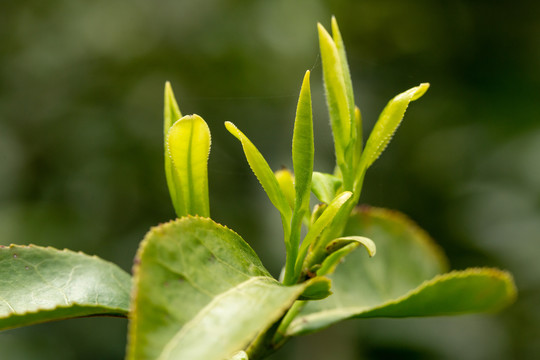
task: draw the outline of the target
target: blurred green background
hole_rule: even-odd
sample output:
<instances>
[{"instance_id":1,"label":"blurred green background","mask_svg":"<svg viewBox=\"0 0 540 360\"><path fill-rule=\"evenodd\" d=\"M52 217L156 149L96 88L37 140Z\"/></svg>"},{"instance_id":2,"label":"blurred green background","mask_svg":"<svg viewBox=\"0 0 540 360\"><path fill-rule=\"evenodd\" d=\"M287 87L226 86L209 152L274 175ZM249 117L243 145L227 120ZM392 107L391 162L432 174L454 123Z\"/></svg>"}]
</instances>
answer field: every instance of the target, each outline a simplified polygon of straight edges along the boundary
<instances>
[{"instance_id":1,"label":"blurred green background","mask_svg":"<svg viewBox=\"0 0 540 360\"><path fill-rule=\"evenodd\" d=\"M499 314L427 319L350 321L317 334L293 340L272 359L536 359L540 357L540 185L540 7L531 1L273 0L132 1L4 0L0 4L0 243L37 244L80 250L116 262L129 271L138 243L150 227L173 217L162 168L162 98L164 81L171 81L184 114L197 113L208 121L213 138L209 169L212 218L236 230L255 248L268 268L276 275L284 261L279 219L246 164L238 142L224 130L223 121L232 121L252 139L274 168L291 165L290 146L297 96L304 72L311 68L316 134L316 171L332 170L333 152L321 81L321 69L316 28L317 20L328 27L332 13L337 17L346 44L355 87L355 96L368 131L387 101L396 94L424 81L432 84L426 96L411 105L404 122L387 151L368 173L361 202L402 210L427 230L445 249L453 267L494 266L512 271L519 289L519 301ZM97 318L71 320L0 332L1 359L120 359L124 356L126 320Z\"/></svg>"}]
</instances>

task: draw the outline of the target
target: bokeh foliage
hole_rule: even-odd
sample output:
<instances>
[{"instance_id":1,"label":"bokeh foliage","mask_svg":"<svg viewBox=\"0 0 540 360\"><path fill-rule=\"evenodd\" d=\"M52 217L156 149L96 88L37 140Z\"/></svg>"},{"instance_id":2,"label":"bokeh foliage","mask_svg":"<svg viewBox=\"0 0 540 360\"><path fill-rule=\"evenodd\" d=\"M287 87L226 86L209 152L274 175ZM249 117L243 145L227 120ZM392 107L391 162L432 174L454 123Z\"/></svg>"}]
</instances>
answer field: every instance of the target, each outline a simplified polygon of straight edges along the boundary
<instances>
[{"instance_id":1,"label":"bokeh foliage","mask_svg":"<svg viewBox=\"0 0 540 360\"><path fill-rule=\"evenodd\" d=\"M517 303L502 314L449 319L381 320L358 321L289 343L284 350L293 358L323 359L329 356L343 359L400 357L482 359L531 358L540 352L540 279L540 167L540 133L538 95L540 88L540 9L531 2L487 1L331 1L325 0L279 1L103 1L2 1L0 12L0 243L38 244L80 250L114 261L129 271L136 247L150 226L173 218L162 168L162 87L170 79L184 114L197 113L207 119L213 135L209 179L212 217L239 232L261 255L263 262L276 276L284 260L279 221L242 158L241 151L221 124L231 120L247 133L276 169L283 165L290 167L290 143L298 88L306 68L311 68L316 144L315 170L331 172L332 147L323 95L315 24L336 14L347 47L357 103L361 106L367 131L390 96L426 80L432 87L420 106L411 108L398 136L367 177L361 201L403 211L419 223L446 249L454 268L481 265L504 267L514 274L521 295ZM126 322L118 319L78 319L1 333L0 347L9 359L118 359L124 355Z\"/></svg>"}]
</instances>

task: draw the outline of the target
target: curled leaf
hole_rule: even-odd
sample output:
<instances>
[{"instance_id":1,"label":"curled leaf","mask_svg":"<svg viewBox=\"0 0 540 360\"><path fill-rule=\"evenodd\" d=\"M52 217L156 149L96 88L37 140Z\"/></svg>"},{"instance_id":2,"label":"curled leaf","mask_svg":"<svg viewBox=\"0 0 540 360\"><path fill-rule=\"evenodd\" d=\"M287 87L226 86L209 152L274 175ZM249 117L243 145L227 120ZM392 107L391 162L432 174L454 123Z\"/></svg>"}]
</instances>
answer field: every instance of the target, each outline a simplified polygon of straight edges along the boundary
<instances>
[{"instance_id":1,"label":"curled leaf","mask_svg":"<svg viewBox=\"0 0 540 360\"><path fill-rule=\"evenodd\" d=\"M318 276L322 276L332 274L336 269L339 264L343 261L344 257L361 245L361 244L353 242L335 251L326 257L322 263L322 264L316 266L314 270Z\"/></svg>"},{"instance_id":2,"label":"curled leaf","mask_svg":"<svg viewBox=\"0 0 540 360\"><path fill-rule=\"evenodd\" d=\"M205 121L199 115L189 115L182 118L173 124L168 133L166 142L169 156L172 163L172 176L175 198L173 198L173 203L178 217L189 215L199 215L205 217L210 217L209 205L207 165L210 148L210 131Z\"/></svg>"},{"instance_id":3,"label":"curled leaf","mask_svg":"<svg viewBox=\"0 0 540 360\"><path fill-rule=\"evenodd\" d=\"M374 256L376 252L376 246L374 242L370 239L366 237L358 236L346 236L342 237L332 240L326 247L326 251L330 254L352 243L355 243L359 245L363 245L366 249L370 257Z\"/></svg>"}]
</instances>

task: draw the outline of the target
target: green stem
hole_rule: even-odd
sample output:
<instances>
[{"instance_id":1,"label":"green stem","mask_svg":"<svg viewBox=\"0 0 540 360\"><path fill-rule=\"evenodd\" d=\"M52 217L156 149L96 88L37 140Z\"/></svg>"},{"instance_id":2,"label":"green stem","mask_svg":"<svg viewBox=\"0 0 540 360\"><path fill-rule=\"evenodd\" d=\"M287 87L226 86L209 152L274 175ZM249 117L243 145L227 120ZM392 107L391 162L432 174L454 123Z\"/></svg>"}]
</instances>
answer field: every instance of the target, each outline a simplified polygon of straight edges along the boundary
<instances>
[{"instance_id":1,"label":"green stem","mask_svg":"<svg viewBox=\"0 0 540 360\"><path fill-rule=\"evenodd\" d=\"M287 339L286 332L289 326L294 319L306 304L306 301L299 300L295 302L286 314L282 321L280 323L273 337L272 342L277 347L282 346Z\"/></svg>"},{"instance_id":2,"label":"green stem","mask_svg":"<svg viewBox=\"0 0 540 360\"><path fill-rule=\"evenodd\" d=\"M291 229L289 241L289 246L287 249L285 271L284 277L283 281L284 285L292 285L296 283L298 279L295 276L295 266L298 255L298 251L300 242L302 221L305 211L301 210L298 205L293 214L291 221Z\"/></svg>"}]
</instances>

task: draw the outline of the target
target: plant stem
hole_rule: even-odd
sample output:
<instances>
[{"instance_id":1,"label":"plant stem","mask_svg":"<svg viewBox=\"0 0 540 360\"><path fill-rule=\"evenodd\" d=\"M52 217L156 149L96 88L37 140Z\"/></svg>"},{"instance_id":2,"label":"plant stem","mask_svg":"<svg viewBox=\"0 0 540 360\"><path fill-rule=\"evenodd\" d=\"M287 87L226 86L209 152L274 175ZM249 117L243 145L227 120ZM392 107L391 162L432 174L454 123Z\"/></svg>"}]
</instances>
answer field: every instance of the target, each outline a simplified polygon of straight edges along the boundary
<instances>
[{"instance_id":1,"label":"plant stem","mask_svg":"<svg viewBox=\"0 0 540 360\"><path fill-rule=\"evenodd\" d=\"M306 301L299 300L295 302L286 314L283 319L280 323L273 337L272 342L277 347L282 346L287 339L286 332L289 326L294 319L305 305Z\"/></svg>"}]
</instances>

